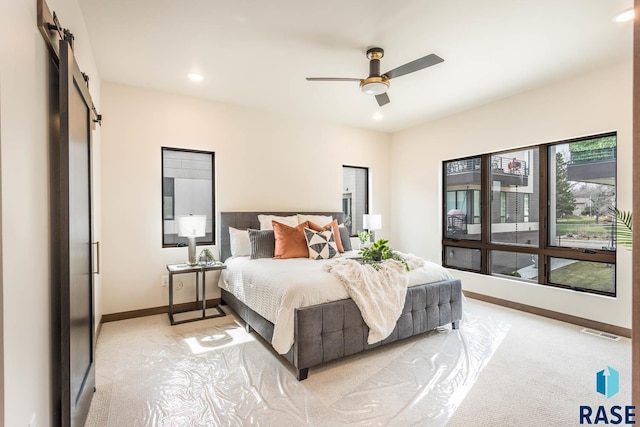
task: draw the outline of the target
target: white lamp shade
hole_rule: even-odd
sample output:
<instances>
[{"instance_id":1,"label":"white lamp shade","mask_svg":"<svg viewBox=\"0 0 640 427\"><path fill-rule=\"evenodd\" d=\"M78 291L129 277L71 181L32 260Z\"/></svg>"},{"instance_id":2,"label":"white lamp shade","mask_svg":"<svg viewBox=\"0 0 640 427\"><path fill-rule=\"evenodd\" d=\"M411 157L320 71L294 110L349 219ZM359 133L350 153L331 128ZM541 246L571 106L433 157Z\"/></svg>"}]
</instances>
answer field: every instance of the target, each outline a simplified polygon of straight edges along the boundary
<instances>
[{"instance_id":1,"label":"white lamp shade","mask_svg":"<svg viewBox=\"0 0 640 427\"><path fill-rule=\"evenodd\" d=\"M191 215L187 216L183 216L178 218L178 235L182 237L202 237L206 235L206 215Z\"/></svg>"},{"instance_id":2,"label":"white lamp shade","mask_svg":"<svg viewBox=\"0 0 640 427\"><path fill-rule=\"evenodd\" d=\"M363 228L367 230L380 230L382 227L382 218L381 214L364 214L363 217Z\"/></svg>"}]
</instances>

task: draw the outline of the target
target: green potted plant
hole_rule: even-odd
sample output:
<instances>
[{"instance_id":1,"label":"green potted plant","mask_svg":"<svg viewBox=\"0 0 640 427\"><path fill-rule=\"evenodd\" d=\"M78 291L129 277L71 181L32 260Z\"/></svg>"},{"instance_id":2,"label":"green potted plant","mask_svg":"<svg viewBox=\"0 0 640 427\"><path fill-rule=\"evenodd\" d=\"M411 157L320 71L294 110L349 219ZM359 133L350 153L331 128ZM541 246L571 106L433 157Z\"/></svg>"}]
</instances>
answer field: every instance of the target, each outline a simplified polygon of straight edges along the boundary
<instances>
[{"instance_id":1,"label":"green potted plant","mask_svg":"<svg viewBox=\"0 0 640 427\"><path fill-rule=\"evenodd\" d=\"M364 248L371 237L372 236L371 232L367 231L359 231L357 235L360 243L360 249Z\"/></svg>"},{"instance_id":2,"label":"green potted plant","mask_svg":"<svg viewBox=\"0 0 640 427\"><path fill-rule=\"evenodd\" d=\"M200 254L199 257L199 263L204 266L204 265L208 265L213 263L215 260L213 254L210 249L203 249Z\"/></svg>"},{"instance_id":3,"label":"green potted plant","mask_svg":"<svg viewBox=\"0 0 640 427\"><path fill-rule=\"evenodd\" d=\"M408 272L410 269L405 259L399 254L393 251L389 245L388 246L389 241L385 239L379 239L368 247L361 248L359 254L362 256L363 262L372 265L374 268L379 269L379 263L385 260L393 260L400 261L405 267Z\"/></svg>"}]
</instances>

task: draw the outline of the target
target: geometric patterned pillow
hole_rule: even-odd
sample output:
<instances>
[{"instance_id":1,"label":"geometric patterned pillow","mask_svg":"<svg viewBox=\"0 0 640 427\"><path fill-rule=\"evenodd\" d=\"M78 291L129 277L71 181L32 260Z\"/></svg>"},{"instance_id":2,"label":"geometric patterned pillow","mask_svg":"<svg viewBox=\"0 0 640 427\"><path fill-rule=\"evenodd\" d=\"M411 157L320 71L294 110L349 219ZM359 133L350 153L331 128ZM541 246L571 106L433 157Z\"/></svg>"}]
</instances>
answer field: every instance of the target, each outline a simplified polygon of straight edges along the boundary
<instances>
[{"instance_id":1,"label":"geometric patterned pillow","mask_svg":"<svg viewBox=\"0 0 640 427\"><path fill-rule=\"evenodd\" d=\"M330 229L317 232L309 228L304 228L305 237L309 251L309 258L316 260L336 258L340 256L334 236L333 231Z\"/></svg>"}]
</instances>

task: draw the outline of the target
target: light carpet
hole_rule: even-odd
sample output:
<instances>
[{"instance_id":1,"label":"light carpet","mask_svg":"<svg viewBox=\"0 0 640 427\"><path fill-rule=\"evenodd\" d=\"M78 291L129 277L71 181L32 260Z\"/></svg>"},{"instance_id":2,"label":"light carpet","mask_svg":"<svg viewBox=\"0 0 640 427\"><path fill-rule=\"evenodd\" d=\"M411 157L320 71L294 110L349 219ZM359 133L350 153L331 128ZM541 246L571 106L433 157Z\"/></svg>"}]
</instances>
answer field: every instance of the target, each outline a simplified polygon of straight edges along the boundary
<instances>
[{"instance_id":1,"label":"light carpet","mask_svg":"<svg viewBox=\"0 0 640 427\"><path fill-rule=\"evenodd\" d=\"M615 405L631 405L631 340L625 338L615 341L582 333L582 327L469 299L473 302L473 310L478 314L489 312L510 324L509 331L472 389L448 423L449 427L484 426L525 427L529 426L562 427L580 426L579 417L580 405L589 405L596 410L600 404L608 410ZM609 399L596 392L596 373L608 367L616 369L620 375L620 392Z\"/></svg>"},{"instance_id":2,"label":"light carpet","mask_svg":"<svg viewBox=\"0 0 640 427\"><path fill-rule=\"evenodd\" d=\"M97 389L86 426L214 426L272 425L313 426L371 425L417 425L444 426L455 411L508 330L508 324L485 312L481 317L472 312L473 303L465 303L465 315L460 331L447 327L311 369L307 381L297 382L291 368L263 341L246 332L233 315L170 327L165 316L161 315L104 324L98 341L97 352Z\"/></svg>"},{"instance_id":3,"label":"light carpet","mask_svg":"<svg viewBox=\"0 0 640 427\"><path fill-rule=\"evenodd\" d=\"M104 324L97 345L97 389L86 426L215 426L268 425L317 426L334 425L523 426L578 426L580 405L630 405L631 348L629 339L614 341L581 333L580 327L469 299L464 304L465 316L460 330L443 329L311 369L308 380L297 382L292 370L255 334L247 334L233 316L170 327L165 316L154 316ZM620 371L620 393L609 399L595 392L595 374L608 366Z\"/></svg>"}]
</instances>

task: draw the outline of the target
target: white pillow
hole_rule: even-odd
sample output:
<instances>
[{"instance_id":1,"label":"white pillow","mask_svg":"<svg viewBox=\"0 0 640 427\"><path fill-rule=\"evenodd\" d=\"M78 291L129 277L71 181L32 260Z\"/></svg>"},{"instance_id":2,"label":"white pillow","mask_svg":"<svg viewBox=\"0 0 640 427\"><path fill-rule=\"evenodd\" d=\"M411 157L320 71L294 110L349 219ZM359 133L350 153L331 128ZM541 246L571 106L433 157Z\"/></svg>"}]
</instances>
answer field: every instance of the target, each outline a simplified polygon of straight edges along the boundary
<instances>
[{"instance_id":1,"label":"white pillow","mask_svg":"<svg viewBox=\"0 0 640 427\"><path fill-rule=\"evenodd\" d=\"M296 215L287 216L265 215L257 215L260 223L260 230L273 230L272 221L276 221L291 227L296 227L298 224L298 220Z\"/></svg>"},{"instance_id":2,"label":"white pillow","mask_svg":"<svg viewBox=\"0 0 640 427\"><path fill-rule=\"evenodd\" d=\"M250 256L250 242L249 237L248 230L240 230L229 226L230 240L230 245L231 255L235 257L238 256Z\"/></svg>"},{"instance_id":3,"label":"white pillow","mask_svg":"<svg viewBox=\"0 0 640 427\"><path fill-rule=\"evenodd\" d=\"M315 215L297 214L298 224L295 225L301 224L306 221L310 221L320 226L324 226L333 221L333 216Z\"/></svg>"}]
</instances>

